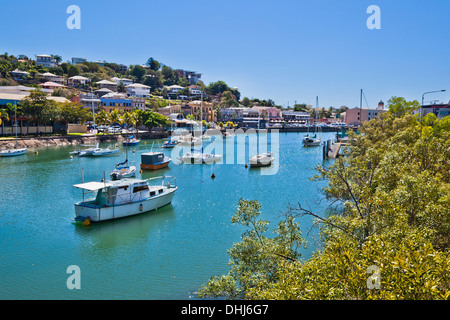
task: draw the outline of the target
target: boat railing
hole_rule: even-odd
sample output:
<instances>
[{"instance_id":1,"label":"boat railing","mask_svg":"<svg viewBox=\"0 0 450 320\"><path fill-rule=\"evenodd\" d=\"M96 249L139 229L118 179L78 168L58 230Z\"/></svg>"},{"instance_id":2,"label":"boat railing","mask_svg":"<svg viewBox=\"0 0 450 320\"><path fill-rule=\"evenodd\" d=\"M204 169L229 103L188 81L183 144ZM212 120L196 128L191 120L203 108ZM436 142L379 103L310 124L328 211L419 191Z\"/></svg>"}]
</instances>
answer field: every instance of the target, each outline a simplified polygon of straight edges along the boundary
<instances>
[{"instance_id":1,"label":"boat railing","mask_svg":"<svg viewBox=\"0 0 450 320\"><path fill-rule=\"evenodd\" d=\"M147 179L148 181L162 179L162 186L166 186L168 188L173 188L177 186L176 183L176 177L172 176L158 176L160 177L155 177Z\"/></svg>"}]
</instances>

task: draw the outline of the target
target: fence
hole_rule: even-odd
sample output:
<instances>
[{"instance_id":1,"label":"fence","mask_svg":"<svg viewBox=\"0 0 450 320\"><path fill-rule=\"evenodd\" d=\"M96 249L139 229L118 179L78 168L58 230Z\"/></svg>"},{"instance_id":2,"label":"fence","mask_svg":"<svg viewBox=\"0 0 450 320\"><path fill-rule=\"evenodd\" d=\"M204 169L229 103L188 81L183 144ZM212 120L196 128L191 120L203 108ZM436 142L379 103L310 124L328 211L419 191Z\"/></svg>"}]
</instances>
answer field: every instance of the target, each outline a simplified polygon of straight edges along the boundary
<instances>
[{"instance_id":1,"label":"fence","mask_svg":"<svg viewBox=\"0 0 450 320\"><path fill-rule=\"evenodd\" d=\"M27 126L19 127L21 126L16 127L6 126L0 126L0 135L8 136L9 135L15 135L16 133L16 128L17 130L17 135L22 135L45 134L52 134L53 132L53 126Z\"/></svg>"}]
</instances>

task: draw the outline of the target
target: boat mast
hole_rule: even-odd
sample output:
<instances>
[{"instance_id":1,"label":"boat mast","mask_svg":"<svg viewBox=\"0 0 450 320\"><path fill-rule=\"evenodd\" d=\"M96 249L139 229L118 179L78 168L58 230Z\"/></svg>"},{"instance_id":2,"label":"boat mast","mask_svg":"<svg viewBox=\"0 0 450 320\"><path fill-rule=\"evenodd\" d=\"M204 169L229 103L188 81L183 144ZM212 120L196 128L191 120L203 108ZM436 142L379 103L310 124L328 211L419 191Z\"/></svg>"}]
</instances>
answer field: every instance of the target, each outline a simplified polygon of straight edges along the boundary
<instances>
[{"instance_id":1,"label":"boat mast","mask_svg":"<svg viewBox=\"0 0 450 320\"><path fill-rule=\"evenodd\" d=\"M15 100L15 149L17 149L17 103Z\"/></svg>"},{"instance_id":2,"label":"boat mast","mask_svg":"<svg viewBox=\"0 0 450 320\"><path fill-rule=\"evenodd\" d=\"M360 94L360 110L359 114L360 124L362 124L362 101L363 89L361 89Z\"/></svg>"},{"instance_id":3,"label":"boat mast","mask_svg":"<svg viewBox=\"0 0 450 320\"><path fill-rule=\"evenodd\" d=\"M94 107L93 94L93 90L91 85L91 101L93 117L93 122L94 138L94 144L96 148L97 146L96 138L95 127L95 116Z\"/></svg>"}]
</instances>

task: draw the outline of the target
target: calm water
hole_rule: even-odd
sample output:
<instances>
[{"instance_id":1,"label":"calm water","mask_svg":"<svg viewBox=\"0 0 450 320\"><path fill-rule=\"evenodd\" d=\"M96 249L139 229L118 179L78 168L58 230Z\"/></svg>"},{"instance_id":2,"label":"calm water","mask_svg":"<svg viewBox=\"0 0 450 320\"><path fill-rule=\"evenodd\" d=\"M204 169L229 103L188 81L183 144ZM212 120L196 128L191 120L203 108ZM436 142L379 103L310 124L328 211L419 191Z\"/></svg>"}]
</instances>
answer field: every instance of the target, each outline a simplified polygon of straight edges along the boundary
<instances>
[{"instance_id":1,"label":"calm water","mask_svg":"<svg viewBox=\"0 0 450 320\"><path fill-rule=\"evenodd\" d=\"M195 299L195 291L212 276L227 273L227 249L240 240L243 229L230 223L240 198L259 200L262 205L262 217L276 224L289 205L300 201L316 212L326 209L320 190L325 183L309 181L316 165L322 163L322 147L304 148L300 144L304 133L279 133L279 169L276 175L261 175L260 169L245 168L244 164L210 165L172 164L166 169L136 175L145 178L164 175L176 176L179 188L171 205L143 215L93 225L86 227L71 220L74 216L74 203L81 200L82 192L71 186L81 182L81 172L83 167L86 181L99 180L125 158L125 148L120 155L96 158L70 158L68 154L75 146L31 149L25 156L0 159L0 299ZM81 268L81 290L69 290L65 284L69 275L65 272L71 264ZM133 154L129 151L129 159L140 165L140 153L158 149L163 141L142 141ZM305 258L311 254L317 233L308 235L309 247L304 253ZM311 220L306 218L300 221L305 237L311 226ZM333 138L335 133L323 133L323 140ZM115 145L104 143L103 147ZM216 178L210 179L213 172ZM170 156L171 150L165 151Z\"/></svg>"}]
</instances>

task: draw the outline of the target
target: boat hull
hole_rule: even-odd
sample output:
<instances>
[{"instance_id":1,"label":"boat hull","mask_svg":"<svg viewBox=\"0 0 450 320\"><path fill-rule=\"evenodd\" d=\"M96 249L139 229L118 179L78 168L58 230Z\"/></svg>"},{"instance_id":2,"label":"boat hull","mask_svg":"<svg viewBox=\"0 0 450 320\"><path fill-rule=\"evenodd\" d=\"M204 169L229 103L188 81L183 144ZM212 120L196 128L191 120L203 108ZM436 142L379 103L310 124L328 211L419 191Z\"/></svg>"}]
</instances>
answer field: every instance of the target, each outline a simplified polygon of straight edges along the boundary
<instances>
[{"instance_id":1,"label":"boat hull","mask_svg":"<svg viewBox=\"0 0 450 320\"><path fill-rule=\"evenodd\" d=\"M170 161L166 161L166 162L154 164L141 164L140 166L141 170L156 170L168 167Z\"/></svg>"},{"instance_id":2,"label":"boat hull","mask_svg":"<svg viewBox=\"0 0 450 320\"><path fill-rule=\"evenodd\" d=\"M87 218L92 222L98 222L117 219L137 215L158 209L171 203L174 195L177 189L176 187L167 192L147 199L147 200L131 203L109 206L103 206L101 207L81 202L75 204L75 220L83 220Z\"/></svg>"},{"instance_id":3,"label":"boat hull","mask_svg":"<svg viewBox=\"0 0 450 320\"><path fill-rule=\"evenodd\" d=\"M14 149L2 151L0 151L0 157L9 157L22 155L26 153L27 149L28 148L24 148L20 149Z\"/></svg>"}]
</instances>

